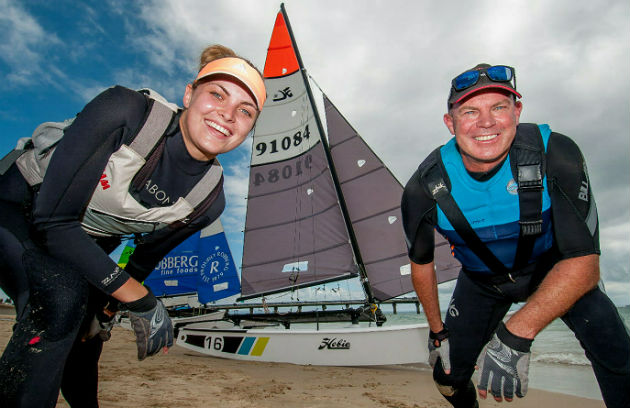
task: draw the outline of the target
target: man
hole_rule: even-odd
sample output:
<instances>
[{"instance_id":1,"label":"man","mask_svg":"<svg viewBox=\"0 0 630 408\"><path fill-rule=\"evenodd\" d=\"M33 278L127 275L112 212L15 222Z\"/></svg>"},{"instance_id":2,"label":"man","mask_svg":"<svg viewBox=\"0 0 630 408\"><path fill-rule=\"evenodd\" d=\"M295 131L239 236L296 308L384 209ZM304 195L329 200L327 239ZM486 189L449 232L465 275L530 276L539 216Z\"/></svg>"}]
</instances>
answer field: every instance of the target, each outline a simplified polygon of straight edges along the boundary
<instances>
[{"instance_id":1,"label":"man","mask_svg":"<svg viewBox=\"0 0 630 408\"><path fill-rule=\"evenodd\" d=\"M547 125L518 124L522 109L513 67L481 64L453 78L444 123L454 138L428 156L406 185L402 201L403 219L411 263L413 284L426 314L431 331L429 341L430 359L437 388L454 407L478 407L476 393L471 380L479 356L487 343L487 350L479 359L478 395L485 400L489 388L496 401L512 401L514 394L523 398L527 391L530 348L535 336L557 317L562 318L580 341L592 365L606 404L610 407L630 407L630 339L615 307L600 287L598 227L597 213L584 160L578 147L566 136L552 132ZM443 324L441 319L433 259L434 228L449 240L454 255L463 265ZM509 319L503 320L511 304L525 302Z\"/></svg>"}]
</instances>

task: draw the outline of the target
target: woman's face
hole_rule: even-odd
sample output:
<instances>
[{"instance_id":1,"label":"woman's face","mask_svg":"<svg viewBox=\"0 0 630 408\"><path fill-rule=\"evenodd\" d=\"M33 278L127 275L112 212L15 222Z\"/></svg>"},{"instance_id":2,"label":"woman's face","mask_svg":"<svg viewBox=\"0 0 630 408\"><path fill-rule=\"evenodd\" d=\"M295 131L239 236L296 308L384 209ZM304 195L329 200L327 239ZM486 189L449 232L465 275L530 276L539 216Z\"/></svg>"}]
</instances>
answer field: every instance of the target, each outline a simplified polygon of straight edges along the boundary
<instances>
[{"instance_id":1,"label":"woman's face","mask_svg":"<svg viewBox=\"0 0 630 408\"><path fill-rule=\"evenodd\" d=\"M194 158L201 161L208 161L220 154L228 152L236 148L243 142L255 123L258 113L254 99L245 87L238 81L228 76L220 76L201 82L195 89L191 84L187 85L183 102L186 109L179 120L185 145L190 155Z\"/></svg>"}]
</instances>

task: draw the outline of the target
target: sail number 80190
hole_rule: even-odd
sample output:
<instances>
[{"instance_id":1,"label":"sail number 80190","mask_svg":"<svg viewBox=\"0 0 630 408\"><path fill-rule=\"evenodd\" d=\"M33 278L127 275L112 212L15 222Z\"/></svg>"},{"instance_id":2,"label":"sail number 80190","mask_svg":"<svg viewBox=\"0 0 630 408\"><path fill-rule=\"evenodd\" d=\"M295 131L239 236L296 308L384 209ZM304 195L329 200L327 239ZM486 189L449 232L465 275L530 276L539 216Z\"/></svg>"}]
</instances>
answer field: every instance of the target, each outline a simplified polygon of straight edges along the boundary
<instances>
[{"instance_id":1,"label":"sail number 80190","mask_svg":"<svg viewBox=\"0 0 630 408\"><path fill-rule=\"evenodd\" d=\"M268 142L263 142L257 143L255 147L257 151L256 155L259 156L265 154L269 148L269 154L278 153L281 149L285 151L290 149L292 146L295 147L299 146L305 139L309 139L310 135L309 127L307 123L304 132L298 131L292 136L286 136L280 140L278 146L278 140L272 140Z\"/></svg>"}]
</instances>

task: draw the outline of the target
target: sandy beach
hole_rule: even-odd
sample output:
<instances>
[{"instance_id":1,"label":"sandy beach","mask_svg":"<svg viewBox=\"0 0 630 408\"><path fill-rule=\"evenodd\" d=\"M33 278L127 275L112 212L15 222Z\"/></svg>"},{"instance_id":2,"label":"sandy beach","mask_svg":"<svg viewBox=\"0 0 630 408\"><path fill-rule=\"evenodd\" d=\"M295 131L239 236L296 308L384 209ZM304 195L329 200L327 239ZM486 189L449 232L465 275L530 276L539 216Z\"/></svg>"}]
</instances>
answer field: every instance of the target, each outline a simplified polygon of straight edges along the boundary
<instances>
[{"instance_id":1,"label":"sandy beach","mask_svg":"<svg viewBox=\"0 0 630 408\"><path fill-rule=\"evenodd\" d=\"M101 407L279 407L343 407L374 408L378 407L403 408L425 407L429 408L448 407L435 388L428 368L395 366L360 368L300 366L288 364L241 362L199 355L175 346L166 354L155 356L141 362L137 361L133 332L116 326L110 341L106 342L100 362L100 376L99 397ZM604 407L604 402L534 389L530 389L526 397L507 405L511 407L582 407ZM0 310L5 313L0 320L0 349L3 350L10 336L13 323L9 310ZM481 400L480 407L501 407L507 404ZM61 395L57 407L69 407Z\"/></svg>"}]
</instances>

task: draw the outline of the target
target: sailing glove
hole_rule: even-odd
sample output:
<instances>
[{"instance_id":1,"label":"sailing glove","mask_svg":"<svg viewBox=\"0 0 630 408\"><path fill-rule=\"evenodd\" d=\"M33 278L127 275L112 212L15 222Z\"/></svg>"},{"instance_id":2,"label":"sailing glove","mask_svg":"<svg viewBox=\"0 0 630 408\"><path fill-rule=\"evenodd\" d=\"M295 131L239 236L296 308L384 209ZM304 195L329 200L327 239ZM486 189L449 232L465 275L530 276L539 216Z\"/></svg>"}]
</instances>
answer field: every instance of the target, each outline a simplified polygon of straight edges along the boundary
<instances>
[{"instance_id":1,"label":"sailing glove","mask_svg":"<svg viewBox=\"0 0 630 408\"><path fill-rule=\"evenodd\" d=\"M149 356L155 355L164 347L171 347L173 344L173 326L170 318L162 302L155 297L148 287L149 292L146 296L138 300L125 304L129 312L131 324L136 336L136 341L138 353L138 360L142 360Z\"/></svg>"},{"instance_id":2,"label":"sailing glove","mask_svg":"<svg viewBox=\"0 0 630 408\"><path fill-rule=\"evenodd\" d=\"M436 333L429 331L428 347L429 351L429 363L432 368L434 368L438 360L441 360L443 370L450 372L451 366L449 352L450 351L448 339L449 333L447 326L444 323L444 327L440 332Z\"/></svg>"},{"instance_id":3,"label":"sailing glove","mask_svg":"<svg viewBox=\"0 0 630 408\"><path fill-rule=\"evenodd\" d=\"M487 390L490 386L490 391L495 398L504 397L509 400L513 399L514 393L521 398L526 395L528 387L528 373L530 358L530 350L533 340L518 337L508 331L503 322L501 322L495 334L487 346L485 353L480 360L480 378L477 388L481 390Z\"/></svg>"}]
</instances>

